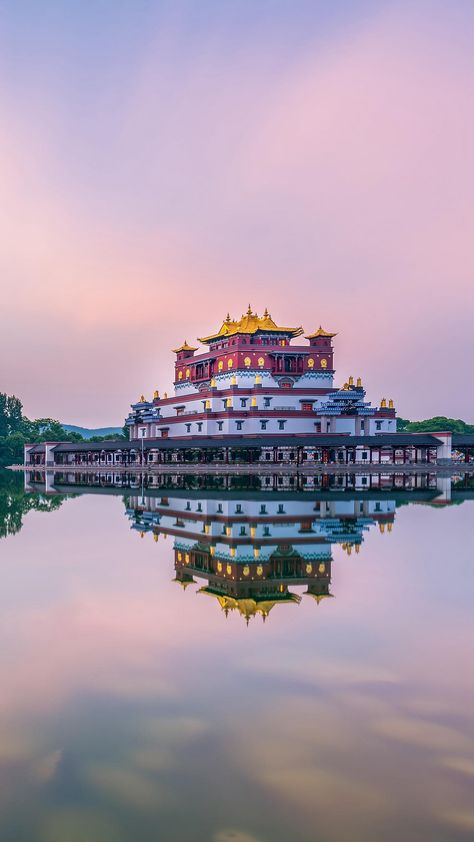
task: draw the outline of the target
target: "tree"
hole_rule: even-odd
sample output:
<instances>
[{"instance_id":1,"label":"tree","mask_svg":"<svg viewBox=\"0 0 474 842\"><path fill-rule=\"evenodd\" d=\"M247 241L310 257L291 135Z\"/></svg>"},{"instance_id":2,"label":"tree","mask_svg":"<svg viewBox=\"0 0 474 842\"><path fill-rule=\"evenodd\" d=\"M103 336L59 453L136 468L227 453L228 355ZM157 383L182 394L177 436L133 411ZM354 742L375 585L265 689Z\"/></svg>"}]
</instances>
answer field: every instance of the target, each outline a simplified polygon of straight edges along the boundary
<instances>
[{"instance_id":1,"label":"tree","mask_svg":"<svg viewBox=\"0 0 474 842\"><path fill-rule=\"evenodd\" d=\"M22 407L21 401L15 396L9 396L5 393L0 393L0 437L4 437L20 432L23 420Z\"/></svg>"}]
</instances>

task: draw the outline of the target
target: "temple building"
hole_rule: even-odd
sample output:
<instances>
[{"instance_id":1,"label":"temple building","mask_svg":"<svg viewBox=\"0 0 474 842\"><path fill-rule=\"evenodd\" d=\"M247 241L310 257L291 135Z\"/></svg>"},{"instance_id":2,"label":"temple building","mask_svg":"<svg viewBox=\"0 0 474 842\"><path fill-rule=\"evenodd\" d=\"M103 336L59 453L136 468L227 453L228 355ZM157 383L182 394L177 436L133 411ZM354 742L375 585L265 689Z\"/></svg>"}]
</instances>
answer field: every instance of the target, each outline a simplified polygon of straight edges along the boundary
<instances>
[{"instance_id":1,"label":"temple building","mask_svg":"<svg viewBox=\"0 0 474 842\"><path fill-rule=\"evenodd\" d=\"M142 396L126 419L131 440L138 439L241 436L269 436L329 434L359 436L396 432L396 417L393 401L382 398L380 406L374 407L367 401L361 378L350 377L340 388L334 385L334 334L320 328L304 336L303 327L278 326L266 310L261 317L249 309L238 321L227 316L218 331L197 340L208 349L203 352L186 341L174 350L174 395L160 397L158 390L151 401Z\"/></svg>"},{"instance_id":2,"label":"temple building","mask_svg":"<svg viewBox=\"0 0 474 842\"><path fill-rule=\"evenodd\" d=\"M259 317L250 307L238 321L227 316L217 331L198 340L207 350L203 351L185 341L174 350L174 395L155 393L150 401L143 396L132 406L126 421L130 440L27 443L24 449L25 466L139 466L154 469L165 463L260 463L311 468L318 464L394 464L447 464L451 462L454 445L468 463L474 452L474 436L453 435L449 432L419 433L398 432L394 400L383 397L377 407L368 402L361 378L350 376L342 386L335 385L333 333L320 328L304 335L302 326L292 327L278 325L266 311Z\"/></svg>"}]
</instances>

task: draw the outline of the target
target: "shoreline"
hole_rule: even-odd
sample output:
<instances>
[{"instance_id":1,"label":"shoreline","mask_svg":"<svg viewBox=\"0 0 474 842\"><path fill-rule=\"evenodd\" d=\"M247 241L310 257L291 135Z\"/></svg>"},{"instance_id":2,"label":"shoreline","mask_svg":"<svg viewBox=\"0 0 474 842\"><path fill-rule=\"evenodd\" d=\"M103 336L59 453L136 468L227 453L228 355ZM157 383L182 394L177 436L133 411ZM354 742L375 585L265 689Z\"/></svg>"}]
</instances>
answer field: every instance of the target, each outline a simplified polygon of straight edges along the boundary
<instances>
[{"instance_id":1,"label":"shoreline","mask_svg":"<svg viewBox=\"0 0 474 842\"><path fill-rule=\"evenodd\" d=\"M323 474L407 474L434 473L446 476L462 473L474 473L474 464L454 463L445 464L431 463L376 464L372 463L364 464L359 463L347 464L316 465L271 463L271 464L210 464L162 463L163 464L147 466L143 471L139 466L132 470L131 466L109 465L92 466L88 465L78 466L40 466L34 467L22 465L5 466L7 470L22 472L90 474L119 473L152 475L161 474L249 474L253 475L288 474L318 475Z\"/></svg>"}]
</instances>

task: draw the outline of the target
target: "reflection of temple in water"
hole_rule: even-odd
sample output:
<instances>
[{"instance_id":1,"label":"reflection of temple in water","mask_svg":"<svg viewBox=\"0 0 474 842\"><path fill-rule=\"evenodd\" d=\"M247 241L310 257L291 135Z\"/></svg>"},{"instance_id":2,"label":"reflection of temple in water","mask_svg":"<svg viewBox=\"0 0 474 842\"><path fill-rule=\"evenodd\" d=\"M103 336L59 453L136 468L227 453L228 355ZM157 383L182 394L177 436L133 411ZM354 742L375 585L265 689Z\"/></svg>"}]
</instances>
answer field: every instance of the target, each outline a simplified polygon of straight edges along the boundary
<instances>
[{"instance_id":1,"label":"reflection of temple in water","mask_svg":"<svg viewBox=\"0 0 474 842\"><path fill-rule=\"evenodd\" d=\"M49 473L31 471L25 473L25 489L53 495L74 494L121 495L133 529L143 536L150 532L156 541L161 536L172 536L176 580L184 589L193 584L199 593L214 597L226 614L235 610L247 619L258 614L265 618L276 604L299 603L309 595L318 603L331 596L332 550L336 543L349 555L359 552L366 531L377 526L381 532L391 531L397 507L410 503L443 506L474 497L473 475L467 474L452 479L432 473L321 474L310 477L280 472L272 475L161 474L145 475L133 472Z\"/></svg>"},{"instance_id":2,"label":"reflection of temple in water","mask_svg":"<svg viewBox=\"0 0 474 842\"><path fill-rule=\"evenodd\" d=\"M364 531L378 524L381 531L391 530L395 512L394 499L318 499L283 492L269 496L263 493L232 494L224 500L217 494L190 494L152 496L137 494L129 497L127 512L133 528L143 536L149 531L157 541L161 535L173 537L175 580L186 589L190 584L200 585L198 592L214 598L227 616L230 611L238 611L246 620L259 614L265 619L275 605L290 603L299 604L304 596L310 596L318 603L331 596L332 547L336 542L349 554L359 552Z\"/></svg>"}]
</instances>

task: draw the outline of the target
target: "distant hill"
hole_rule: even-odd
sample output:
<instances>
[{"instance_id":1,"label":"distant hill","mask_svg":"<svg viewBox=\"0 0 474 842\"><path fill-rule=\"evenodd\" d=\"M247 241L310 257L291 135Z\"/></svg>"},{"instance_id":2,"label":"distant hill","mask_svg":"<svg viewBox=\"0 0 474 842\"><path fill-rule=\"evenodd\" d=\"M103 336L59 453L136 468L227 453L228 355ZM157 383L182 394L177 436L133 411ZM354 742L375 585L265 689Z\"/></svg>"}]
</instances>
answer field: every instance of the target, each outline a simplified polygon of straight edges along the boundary
<instances>
[{"instance_id":1,"label":"distant hill","mask_svg":"<svg viewBox=\"0 0 474 842\"><path fill-rule=\"evenodd\" d=\"M87 428L74 425L62 424L63 428L68 432L80 433L85 439L89 439L95 436L121 435L123 431L121 427L91 428Z\"/></svg>"}]
</instances>

